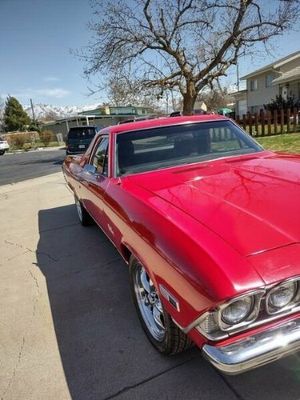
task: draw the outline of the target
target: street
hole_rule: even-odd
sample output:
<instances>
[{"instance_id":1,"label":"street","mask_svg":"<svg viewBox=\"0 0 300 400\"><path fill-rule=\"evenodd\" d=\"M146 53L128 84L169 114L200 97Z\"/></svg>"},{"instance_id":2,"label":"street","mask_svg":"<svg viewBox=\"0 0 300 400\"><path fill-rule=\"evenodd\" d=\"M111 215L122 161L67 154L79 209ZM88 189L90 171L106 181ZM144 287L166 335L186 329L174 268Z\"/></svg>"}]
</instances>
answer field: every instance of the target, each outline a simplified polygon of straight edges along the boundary
<instances>
[{"instance_id":1,"label":"street","mask_svg":"<svg viewBox=\"0 0 300 400\"><path fill-rule=\"evenodd\" d=\"M215 370L202 358L199 350L194 348L178 356L168 357L161 356L149 343L141 328L130 297L127 267L110 242L96 226L85 228L78 223L72 195L66 188L62 174L58 172L15 184L0 187L1 254L0 267L0 398L4 400L43 399L103 400L114 399L193 399L292 400L299 399L299 377L300 359L298 354L239 376L223 376ZM35 165L37 177L49 169L59 169L63 152L38 153L43 156L44 163L32 158L36 153L20 155L24 166ZM13 165L10 172L6 166L7 175L14 181L13 172L18 165ZM0 162L13 160L15 156L5 156Z\"/></svg>"},{"instance_id":2,"label":"street","mask_svg":"<svg viewBox=\"0 0 300 400\"><path fill-rule=\"evenodd\" d=\"M55 150L51 150L34 151L26 153L6 154L0 157L0 185L19 182L23 180L38 177L59 171L61 169L61 165L65 156L65 152L63 149Z\"/></svg>"}]
</instances>

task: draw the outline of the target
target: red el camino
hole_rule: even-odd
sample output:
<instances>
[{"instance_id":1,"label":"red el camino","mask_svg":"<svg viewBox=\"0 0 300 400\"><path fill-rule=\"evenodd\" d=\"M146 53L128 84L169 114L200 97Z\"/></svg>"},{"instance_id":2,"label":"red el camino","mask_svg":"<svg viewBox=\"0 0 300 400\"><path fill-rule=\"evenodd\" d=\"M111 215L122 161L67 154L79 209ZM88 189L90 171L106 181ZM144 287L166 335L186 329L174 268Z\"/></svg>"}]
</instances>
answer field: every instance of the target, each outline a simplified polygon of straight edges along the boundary
<instances>
[{"instance_id":1,"label":"red el camino","mask_svg":"<svg viewBox=\"0 0 300 400\"><path fill-rule=\"evenodd\" d=\"M300 349L300 156L274 153L263 149L231 120L220 116L205 116L165 118L112 126L103 130L96 136L85 154L81 157L67 158L64 163L63 170L67 183L74 193L79 218L83 226L95 220L115 246L129 266L132 296L142 325L150 341L161 353L172 354L180 352L194 343L201 349L204 356L217 368L225 373L236 374L278 359Z\"/></svg>"}]
</instances>

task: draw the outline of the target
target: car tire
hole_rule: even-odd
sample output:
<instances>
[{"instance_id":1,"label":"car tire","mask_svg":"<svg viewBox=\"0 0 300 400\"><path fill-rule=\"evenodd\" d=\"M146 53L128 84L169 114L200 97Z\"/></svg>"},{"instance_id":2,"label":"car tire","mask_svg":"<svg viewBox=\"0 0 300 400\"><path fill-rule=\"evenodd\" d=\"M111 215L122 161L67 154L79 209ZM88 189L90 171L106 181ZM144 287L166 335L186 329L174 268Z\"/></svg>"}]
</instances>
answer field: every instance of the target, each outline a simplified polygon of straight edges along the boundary
<instances>
[{"instance_id":1,"label":"car tire","mask_svg":"<svg viewBox=\"0 0 300 400\"><path fill-rule=\"evenodd\" d=\"M94 220L92 218L86 210L78 198L75 195L75 203L78 217L80 222L82 226L87 226L92 225L94 224Z\"/></svg>"},{"instance_id":2,"label":"car tire","mask_svg":"<svg viewBox=\"0 0 300 400\"><path fill-rule=\"evenodd\" d=\"M5 150L0 150L0 156L1 156L5 154Z\"/></svg>"},{"instance_id":3,"label":"car tire","mask_svg":"<svg viewBox=\"0 0 300 400\"><path fill-rule=\"evenodd\" d=\"M146 270L140 262L135 257L131 256L129 263L131 293L136 310L143 329L152 345L161 353L167 355L172 355L177 354L187 349L192 346L191 340L176 326L171 317L166 311L159 297L158 291L154 286Z\"/></svg>"}]
</instances>

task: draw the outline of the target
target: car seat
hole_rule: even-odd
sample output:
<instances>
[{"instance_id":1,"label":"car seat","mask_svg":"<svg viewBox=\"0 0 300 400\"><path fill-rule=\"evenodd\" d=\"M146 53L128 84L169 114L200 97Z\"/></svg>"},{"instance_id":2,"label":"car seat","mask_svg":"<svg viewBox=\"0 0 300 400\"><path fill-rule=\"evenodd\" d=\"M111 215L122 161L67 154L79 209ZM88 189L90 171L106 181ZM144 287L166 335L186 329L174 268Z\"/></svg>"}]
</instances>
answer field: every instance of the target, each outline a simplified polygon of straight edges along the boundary
<instances>
[{"instance_id":1,"label":"car seat","mask_svg":"<svg viewBox=\"0 0 300 400\"><path fill-rule=\"evenodd\" d=\"M120 141L118 144L118 158L119 168L122 169L127 166L132 165L134 156L134 146L132 142L127 140L125 141Z\"/></svg>"},{"instance_id":2,"label":"car seat","mask_svg":"<svg viewBox=\"0 0 300 400\"><path fill-rule=\"evenodd\" d=\"M189 155L195 151L195 141L193 137L177 137L174 142L174 149L176 156L185 156Z\"/></svg>"},{"instance_id":3,"label":"car seat","mask_svg":"<svg viewBox=\"0 0 300 400\"><path fill-rule=\"evenodd\" d=\"M209 129L199 129L201 130L197 133L196 140L196 145L198 154L209 154L211 151L211 139Z\"/></svg>"}]
</instances>

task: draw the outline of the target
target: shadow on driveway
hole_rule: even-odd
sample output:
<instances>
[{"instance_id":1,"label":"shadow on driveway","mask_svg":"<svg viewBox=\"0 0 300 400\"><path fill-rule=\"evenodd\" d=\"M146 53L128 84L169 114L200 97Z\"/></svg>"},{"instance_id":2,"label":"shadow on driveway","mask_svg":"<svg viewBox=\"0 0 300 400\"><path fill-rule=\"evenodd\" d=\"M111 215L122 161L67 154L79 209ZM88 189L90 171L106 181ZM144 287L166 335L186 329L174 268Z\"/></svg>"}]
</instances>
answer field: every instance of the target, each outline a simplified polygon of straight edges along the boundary
<instances>
[{"instance_id":1,"label":"shadow on driveway","mask_svg":"<svg viewBox=\"0 0 300 400\"><path fill-rule=\"evenodd\" d=\"M297 357L287 359L283 361L237 377L224 378L200 357L200 353L196 348L178 356L163 357L149 344L140 326L130 298L129 284L127 267L111 244L97 226L85 228L78 224L74 205L39 211L39 229L40 237L37 250L37 263L46 280L56 336L67 383L73 400L102 399L208 399L299 399L299 389L300 365Z\"/></svg>"}]
</instances>

